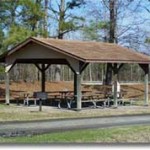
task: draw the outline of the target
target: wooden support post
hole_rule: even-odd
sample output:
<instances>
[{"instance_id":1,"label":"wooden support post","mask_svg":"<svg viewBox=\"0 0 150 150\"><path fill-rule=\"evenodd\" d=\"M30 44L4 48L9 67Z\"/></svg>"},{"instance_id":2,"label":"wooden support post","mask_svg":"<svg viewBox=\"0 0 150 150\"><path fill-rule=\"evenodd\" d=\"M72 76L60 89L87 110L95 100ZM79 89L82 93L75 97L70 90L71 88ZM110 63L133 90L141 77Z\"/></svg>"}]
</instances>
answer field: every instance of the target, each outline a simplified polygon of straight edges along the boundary
<instances>
[{"instance_id":1,"label":"wooden support post","mask_svg":"<svg viewBox=\"0 0 150 150\"><path fill-rule=\"evenodd\" d=\"M11 69L15 64L16 63L13 63L9 65L6 65L5 70L5 102L8 106L10 103L10 94L9 81L9 72Z\"/></svg>"},{"instance_id":2,"label":"wooden support post","mask_svg":"<svg viewBox=\"0 0 150 150\"><path fill-rule=\"evenodd\" d=\"M75 99L77 103L77 111L81 110L82 106L81 99L82 95L81 94L81 74L77 73L79 74L75 73L74 78L74 89Z\"/></svg>"},{"instance_id":3,"label":"wooden support post","mask_svg":"<svg viewBox=\"0 0 150 150\"><path fill-rule=\"evenodd\" d=\"M76 85L77 81L76 83L77 79L77 75L78 74L74 73L74 96L76 101L77 99L77 83Z\"/></svg>"},{"instance_id":4,"label":"wooden support post","mask_svg":"<svg viewBox=\"0 0 150 150\"><path fill-rule=\"evenodd\" d=\"M86 63L79 61L72 61L68 60L69 64L68 65L74 73L74 98L77 104L76 109L77 111L81 110L82 106L82 101L81 103L82 98L81 85L81 75L85 68L87 67L88 63Z\"/></svg>"},{"instance_id":5,"label":"wooden support post","mask_svg":"<svg viewBox=\"0 0 150 150\"><path fill-rule=\"evenodd\" d=\"M139 64L140 66L143 70L145 74L144 81L145 79L145 84L144 82L145 86L144 97L144 106L148 106L149 104L148 100L149 102L149 88L148 79L149 69L149 65L147 64Z\"/></svg>"},{"instance_id":6,"label":"wooden support post","mask_svg":"<svg viewBox=\"0 0 150 150\"><path fill-rule=\"evenodd\" d=\"M114 64L113 69L113 74L114 72L113 76L114 88L113 99L114 97L114 108L117 108L118 106L117 93L117 85L118 77L118 73L119 69L117 68L117 64Z\"/></svg>"},{"instance_id":7,"label":"wooden support post","mask_svg":"<svg viewBox=\"0 0 150 150\"><path fill-rule=\"evenodd\" d=\"M149 105L148 102L149 97L148 96L149 87L148 84L148 73L145 73L145 92L144 97L145 101L144 99L144 105L147 106Z\"/></svg>"},{"instance_id":8,"label":"wooden support post","mask_svg":"<svg viewBox=\"0 0 150 150\"><path fill-rule=\"evenodd\" d=\"M45 80L46 82L45 75L45 71L49 68L50 64L46 64L48 65L46 67L44 63L42 63L40 67L38 64L35 64L36 67L40 70L41 74L41 91L44 92L45 92Z\"/></svg>"},{"instance_id":9,"label":"wooden support post","mask_svg":"<svg viewBox=\"0 0 150 150\"><path fill-rule=\"evenodd\" d=\"M116 64L111 65L113 64L110 65L112 70L113 70L113 75L114 89L113 97L114 99L114 108L117 108L118 107L118 103L117 96L118 94L117 91L118 93L117 89L118 75L119 71L123 66L125 64L118 64L114 63Z\"/></svg>"},{"instance_id":10,"label":"wooden support post","mask_svg":"<svg viewBox=\"0 0 150 150\"><path fill-rule=\"evenodd\" d=\"M117 90L118 74L119 71L123 65L122 63L119 67L118 64L114 64L112 67L113 71L113 75L114 89L113 97L114 99L114 108L117 108L118 107L118 103L117 96L118 95Z\"/></svg>"},{"instance_id":11,"label":"wooden support post","mask_svg":"<svg viewBox=\"0 0 150 150\"><path fill-rule=\"evenodd\" d=\"M44 92L45 92L45 64L42 64L41 75L41 79L42 77L41 82L41 91Z\"/></svg>"},{"instance_id":12,"label":"wooden support post","mask_svg":"<svg viewBox=\"0 0 150 150\"><path fill-rule=\"evenodd\" d=\"M9 105L10 103L10 95L9 82L9 72L6 72L5 76L6 74L5 79L5 87L6 85L5 90L5 96L6 104Z\"/></svg>"},{"instance_id":13,"label":"wooden support post","mask_svg":"<svg viewBox=\"0 0 150 150\"><path fill-rule=\"evenodd\" d=\"M81 110L82 106L81 99L82 98L81 91L81 74L77 74L77 110Z\"/></svg>"},{"instance_id":14,"label":"wooden support post","mask_svg":"<svg viewBox=\"0 0 150 150\"><path fill-rule=\"evenodd\" d=\"M118 106L117 93L117 74L116 72L113 76L114 88L113 99L114 97L114 108L117 108Z\"/></svg>"}]
</instances>

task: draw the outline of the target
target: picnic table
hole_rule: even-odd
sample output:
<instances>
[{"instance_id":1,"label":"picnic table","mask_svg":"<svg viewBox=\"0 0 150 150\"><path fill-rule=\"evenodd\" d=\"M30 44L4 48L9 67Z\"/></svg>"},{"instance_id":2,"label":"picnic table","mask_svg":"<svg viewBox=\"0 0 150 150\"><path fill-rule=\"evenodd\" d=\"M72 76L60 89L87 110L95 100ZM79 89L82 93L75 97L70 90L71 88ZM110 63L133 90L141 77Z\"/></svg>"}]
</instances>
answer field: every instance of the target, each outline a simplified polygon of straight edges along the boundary
<instances>
[{"instance_id":1,"label":"picnic table","mask_svg":"<svg viewBox=\"0 0 150 150\"><path fill-rule=\"evenodd\" d=\"M84 89L80 92L82 92L82 96L81 103L91 103L93 108L98 108L102 107L102 108L106 107L110 107L113 102L113 92L111 91L93 91ZM72 104L75 99L74 92L73 90L63 89L65 90L51 91L46 92L48 95L48 99L52 99L56 101L57 103L58 108L61 108L62 106L62 104L64 104L66 105L68 109L70 109ZM34 95L35 92L31 93L32 92L27 92L25 93L24 94L24 105L25 105L29 106L29 102L32 101L34 101L34 105L37 105L37 99ZM129 99L125 99L124 96L127 92L125 91L121 91L120 93L120 97L118 97L118 104L121 105L125 105L123 104L127 101L129 101ZM131 99L131 105L132 103L133 99L132 101Z\"/></svg>"},{"instance_id":2,"label":"picnic table","mask_svg":"<svg viewBox=\"0 0 150 150\"><path fill-rule=\"evenodd\" d=\"M106 93L103 91L94 91L90 93L88 94L90 95L83 95L82 98L82 103L86 103L91 102L93 104L93 108L103 108L109 106L107 105L108 103L108 97L106 97Z\"/></svg>"},{"instance_id":3,"label":"picnic table","mask_svg":"<svg viewBox=\"0 0 150 150\"><path fill-rule=\"evenodd\" d=\"M34 105L37 105L37 100L35 96L33 95L36 94L31 92L27 92L25 93L24 94L24 105L25 105L29 106L29 102L32 101L34 102Z\"/></svg>"},{"instance_id":4,"label":"picnic table","mask_svg":"<svg viewBox=\"0 0 150 150\"><path fill-rule=\"evenodd\" d=\"M74 100L75 96L74 95L74 91L73 90L69 90L66 89L62 90L56 92L59 93L59 99L58 97L54 100L58 102L58 108L61 108L61 104L64 103L68 104L67 105L67 108L70 109L71 107L71 105ZM82 94L84 94L92 91L88 90L82 90L82 92L81 90Z\"/></svg>"}]
</instances>

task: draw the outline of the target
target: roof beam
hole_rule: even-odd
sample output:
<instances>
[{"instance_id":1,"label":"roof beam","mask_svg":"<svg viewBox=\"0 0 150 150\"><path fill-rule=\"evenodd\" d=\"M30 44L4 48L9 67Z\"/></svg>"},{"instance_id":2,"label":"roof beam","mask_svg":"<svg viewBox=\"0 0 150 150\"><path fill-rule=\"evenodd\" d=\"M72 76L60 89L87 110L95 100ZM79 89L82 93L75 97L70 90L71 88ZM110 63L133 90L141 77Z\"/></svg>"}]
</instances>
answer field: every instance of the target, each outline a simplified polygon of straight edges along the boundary
<instances>
[{"instance_id":1,"label":"roof beam","mask_svg":"<svg viewBox=\"0 0 150 150\"><path fill-rule=\"evenodd\" d=\"M51 64L47 64L47 65L43 63L42 62L42 66L39 65L41 64L36 64L35 62L35 66L42 72L42 71L46 71L49 67ZM46 65L46 66L45 67L45 65Z\"/></svg>"},{"instance_id":2,"label":"roof beam","mask_svg":"<svg viewBox=\"0 0 150 150\"><path fill-rule=\"evenodd\" d=\"M149 73L149 64L139 64L139 65L145 73Z\"/></svg>"},{"instance_id":3,"label":"roof beam","mask_svg":"<svg viewBox=\"0 0 150 150\"><path fill-rule=\"evenodd\" d=\"M114 73L118 73L123 66L124 64L123 63L121 64L113 63L115 64L111 64L110 66L112 69Z\"/></svg>"},{"instance_id":4,"label":"roof beam","mask_svg":"<svg viewBox=\"0 0 150 150\"><path fill-rule=\"evenodd\" d=\"M58 59L36 59L32 58L34 59L17 59L16 61L17 63L32 64L36 64L34 63L39 64L43 64L41 63L48 64L62 64L67 65L68 63L66 59L60 59L62 58Z\"/></svg>"},{"instance_id":5,"label":"roof beam","mask_svg":"<svg viewBox=\"0 0 150 150\"><path fill-rule=\"evenodd\" d=\"M79 65L80 69L80 73L82 73L88 65L89 63L82 62L80 61Z\"/></svg>"}]
</instances>

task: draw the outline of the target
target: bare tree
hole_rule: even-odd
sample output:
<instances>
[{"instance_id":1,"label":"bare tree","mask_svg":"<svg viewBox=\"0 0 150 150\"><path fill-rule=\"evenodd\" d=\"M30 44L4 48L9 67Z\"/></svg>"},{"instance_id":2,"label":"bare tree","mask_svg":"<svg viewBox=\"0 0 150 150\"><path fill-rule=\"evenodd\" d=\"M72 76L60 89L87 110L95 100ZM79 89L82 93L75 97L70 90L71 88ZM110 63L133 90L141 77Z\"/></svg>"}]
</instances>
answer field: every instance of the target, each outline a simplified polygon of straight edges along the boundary
<instances>
[{"instance_id":1,"label":"bare tree","mask_svg":"<svg viewBox=\"0 0 150 150\"><path fill-rule=\"evenodd\" d=\"M60 2L56 1L58 9L52 6L52 3L50 3L50 10L51 10L58 25L57 32L57 36L54 36L55 38L62 39L64 38L64 35L72 31L75 31L82 27L79 22L82 20L84 19L74 13L69 12L72 11L76 8L80 8L83 4L84 6L84 0L71 0L66 2L65 0L60 0L58 1ZM61 79L61 67L60 65L56 65L55 70L55 79L56 81L60 81Z\"/></svg>"}]
</instances>

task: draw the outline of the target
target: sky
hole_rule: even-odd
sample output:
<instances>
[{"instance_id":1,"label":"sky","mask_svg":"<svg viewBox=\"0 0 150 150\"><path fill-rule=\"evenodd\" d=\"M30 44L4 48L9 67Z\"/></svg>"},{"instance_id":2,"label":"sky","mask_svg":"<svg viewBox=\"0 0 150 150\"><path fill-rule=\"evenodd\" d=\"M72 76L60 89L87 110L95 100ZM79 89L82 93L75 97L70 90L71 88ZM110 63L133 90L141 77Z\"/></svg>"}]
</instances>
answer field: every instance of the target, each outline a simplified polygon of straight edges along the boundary
<instances>
[{"instance_id":1,"label":"sky","mask_svg":"<svg viewBox=\"0 0 150 150\"><path fill-rule=\"evenodd\" d=\"M118 44L128 47L131 47L136 50L139 51L150 54L150 44L146 44L145 41L145 39L150 37L150 12L149 12L144 8L146 8L150 10L150 2L147 0L135 0L130 4L128 9L126 9L123 7L120 9L119 10L120 12L118 18L118 23L117 34L120 35L123 31L124 33L119 38L119 42ZM102 15L104 12L103 6L101 5L100 0L88 0L87 5L84 9L83 7L80 11L77 12L83 15L87 21L98 18L100 22L103 18L104 20L104 16ZM77 32L78 33L72 33L72 36L70 33L69 38L73 37L72 38L74 39L76 38L82 40L82 36ZM129 34L131 37L130 41L128 40L127 42L125 39ZM108 13L104 14L106 15L105 18L109 18L109 14ZM126 0L122 1L125 2L125 1ZM138 7L136 6L139 5ZM97 13L98 15L95 14ZM136 43L138 42L139 44ZM130 46L129 44L130 42Z\"/></svg>"},{"instance_id":2,"label":"sky","mask_svg":"<svg viewBox=\"0 0 150 150\"><path fill-rule=\"evenodd\" d=\"M150 11L150 2L147 0L132 0L134 1L130 4L128 9L123 8L119 9L120 12L118 18L118 23L117 34L120 35L119 38L119 44L127 47L131 47L136 50L139 51L145 52L150 54L150 44L145 44L145 39L150 37L150 12L148 12L145 8L149 9ZM101 21L105 19L109 20L109 16L107 8L104 9L104 6L101 4L102 0L85 0L86 4L85 6L80 8L81 9L75 9L68 12L68 14L71 13L74 15L81 16L87 21L83 25L89 24L90 20L96 20ZM58 24L56 20L52 18L48 20L50 24L49 30L52 37L53 36L57 35L57 28ZM82 35L80 31L76 31L78 32L71 32L64 37L75 40L84 40ZM53 0L53 5L55 9L58 9L58 4L60 0ZM129 36L130 34L131 39L126 40L126 37ZM128 0L122 0L122 2L126 2ZM139 6L141 7L137 7L137 4L141 5ZM135 43L138 41L140 44ZM133 10L137 10L135 11L133 13ZM66 0L66 2L68 1L70 0Z\"/></svg>"}]
</instances>

